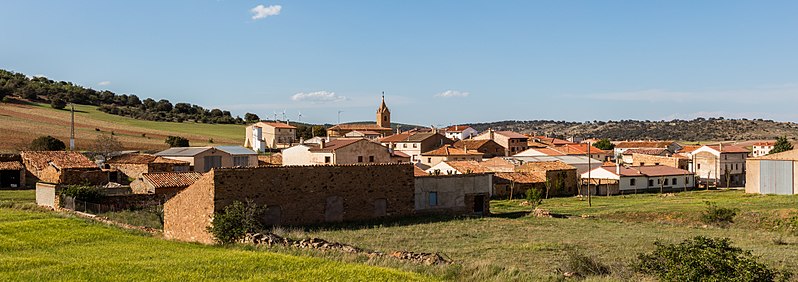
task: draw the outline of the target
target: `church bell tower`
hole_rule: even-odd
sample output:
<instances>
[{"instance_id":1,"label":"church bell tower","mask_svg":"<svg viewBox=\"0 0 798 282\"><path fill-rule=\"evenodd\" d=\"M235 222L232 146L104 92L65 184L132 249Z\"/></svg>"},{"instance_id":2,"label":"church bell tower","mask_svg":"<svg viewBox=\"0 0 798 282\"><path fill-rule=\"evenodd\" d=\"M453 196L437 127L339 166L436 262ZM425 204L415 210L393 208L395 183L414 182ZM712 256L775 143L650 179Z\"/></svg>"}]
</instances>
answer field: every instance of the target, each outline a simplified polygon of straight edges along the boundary
<instances>
[{"instance_id":1,"label":"church bell tower","mask_svg":"<svg viewBox=\"0 0 798 282\"><path fill-rule=\"evenodd\" d=\"M385 102L384 96L384 92L382 92L382 102L376 113L376 122L378 126L385 128L391 128L391 119L390 115L391 115L390 111L386 105Z\"/></svg>"}]
</instances>

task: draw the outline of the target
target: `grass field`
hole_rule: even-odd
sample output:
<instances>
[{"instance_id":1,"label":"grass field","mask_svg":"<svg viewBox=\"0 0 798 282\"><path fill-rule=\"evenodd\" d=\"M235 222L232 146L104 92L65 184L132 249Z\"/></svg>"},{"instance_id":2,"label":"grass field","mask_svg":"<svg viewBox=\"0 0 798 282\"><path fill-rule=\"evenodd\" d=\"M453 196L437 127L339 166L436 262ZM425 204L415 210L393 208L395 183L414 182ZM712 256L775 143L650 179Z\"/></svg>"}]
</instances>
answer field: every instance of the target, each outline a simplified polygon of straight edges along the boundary
<instances>
[{"instance_id":1,"label":"grass field","mask_svg":"<svg viewBox=\"0 0 798 282\"><path fill-rule=\"evenodd\" d=\"M127 149L159 150L167 147L164 141L167 136L174 135L182 136L189 139L192 145L198 146L210 144L212 138L214 146L227 144L238 145L243 144L245 125L214 124L163 122L146 121L108 114L98 111L95 106L81 105L76 105L75 121L76 125L76 146L80 149L87 149L98 134L114 134ZM0 145L0 151L10 152L22 149L29 144L31 140L42 135L52 135L68 144L70 115L70 111L52 109L49 105L32 103L0 103L0 126L4 131L6 137Z\"/></svg>"},{"instance_id":2,"label":"grass field","mask_svg":"<svg viewBox=\"0 0 798 282\"><path fill-rule=\"evenodd\" d=\"M69 217L46 211L0 208L0 281L44 281L55 280L76 281L154 281L241 280L276 281L412 281L435 280L429 277L399 270L326 260L321 258L301 257L262 251L184 243L164 240L83 219ZM32 192L0 191L0 203L29 203Z\"/></svg>"},{"instance_id":3,"label":"grass field","mask_svg":"<svg viewBox=\"0 0 798 282\"><path fill-rule=\"evenodd\" d=\"M697 191L662 195L648 194L593 198L591 208L586 200L575 198L559 198L544 200L542 207L565 218L534 218L526 215L532 208L520 205L520 200L491 201L493 216L477 218L463 217L438 217L414 218L386 223L345 224L307 229L275 228L276 233L296 239L315 237L385 252L404 250L416 252L439 252L454 260L457 264L445 266L426 266L389 259L372 259L359 255L280 247L254 248L243 246L227 249L163 241L76 219L66 219L46 214L5 209L0 212L0 240L13 244L18 238L8 236L6 223L15 221L3 216L9 211L24 221L33 223L43 217L41 225L30 228L45 230L44 226L68 223L81 226L70 233L97 229L123 237L123 241L146 242L165 249L178 248L187 255L228 256L230 267L246 267L235 265L248 263L252 256L280 254L303 258L314 257L323 260L391 268L397 271L413 272L423 276L462 281L559 280L568 252L578 252L594 258L611 267L613 274L605 277L588 277L587 281L648 280L653 278L635 274L628 266L639 253L653 250L657 240L675 243L698 235L730 238L736 246L753 252L761 261L774 268L798 272L798 238L794 232L778 228L778 223L798 217L798 196L752 195L737 191ZM738 208L738 215L728 228L708 226L699 220L708 200L722 207ZM0 202L26 202L34 195L30 192L0 191ZM198 277L186 270L179 277ZM185 267L178 262L171 267ZM0 247L0 253L5 253L5 247ZM0 266L5 257L0 254ZM224 278L243 278L238 275ZM150 276L135 276L146 279Z\"/></svg>"}]
</instances>

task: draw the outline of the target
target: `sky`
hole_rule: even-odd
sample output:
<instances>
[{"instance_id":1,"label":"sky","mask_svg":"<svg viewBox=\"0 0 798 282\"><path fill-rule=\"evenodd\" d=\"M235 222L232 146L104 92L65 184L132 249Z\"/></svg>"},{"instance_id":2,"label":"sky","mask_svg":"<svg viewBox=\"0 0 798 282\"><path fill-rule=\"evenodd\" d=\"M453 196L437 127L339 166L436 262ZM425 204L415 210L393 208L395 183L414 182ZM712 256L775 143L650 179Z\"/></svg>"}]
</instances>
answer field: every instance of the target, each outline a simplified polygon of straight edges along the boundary
<instances>
[{"instance_id":1,"label":"sky","mask_svg":"<svg viewBox=\"0 0 798 282\"><path fill-rule=\"evenodd\" d=\"M798 1L314 1L86 1L5 1L0 2L0 68L117 92L229 110L235 115L253 112L264 118L285 112L288 119L316 123L344 122L373 120L383 91L394 122L436 126L506 120L556 120L579 121L636 119L641 120L691 119L697 117L760 118L798 122Z\"/></svg>"}]
</instances>

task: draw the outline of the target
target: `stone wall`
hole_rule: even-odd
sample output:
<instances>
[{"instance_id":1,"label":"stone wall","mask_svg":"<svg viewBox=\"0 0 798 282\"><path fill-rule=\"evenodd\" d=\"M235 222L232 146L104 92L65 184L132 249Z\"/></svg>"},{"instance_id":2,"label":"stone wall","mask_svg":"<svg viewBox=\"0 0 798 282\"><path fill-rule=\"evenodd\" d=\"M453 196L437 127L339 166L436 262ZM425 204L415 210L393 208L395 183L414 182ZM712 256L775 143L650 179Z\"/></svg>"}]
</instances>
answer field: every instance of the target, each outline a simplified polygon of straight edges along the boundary
<instances>
[{"instance_id":1,"label":"stone wall","mask_svg":"<svg viewBox=\"0 0 798 282\"><path fill-rule=\"evenodd\" d=\"M212 243L213 239L206 229L210 224L214 212L222 211L224 207L236 201L252 200L259 205L265 205L267 209L263 222L278 225L304 225L330 222L360 220L411 215L414 211L414 190L413 167L409 164L383 165L307 166L285 167L232 168L215 169L167 201L164 208L164 233L167 238Z\"/></svg>"},{"instance_id":2,"label":"stone wall","mask_svg":"<svg viewBox=\"0 0 798 282\"><path fill-rule=\"evenodd\" d=\"M640 166L647 165L645 166L657 165L661 165L683 169L688 169L688 160L674 157L660 156L648 155L644 154L632 153L632 161L634 166Z\"/></svg>"}]
</instances>

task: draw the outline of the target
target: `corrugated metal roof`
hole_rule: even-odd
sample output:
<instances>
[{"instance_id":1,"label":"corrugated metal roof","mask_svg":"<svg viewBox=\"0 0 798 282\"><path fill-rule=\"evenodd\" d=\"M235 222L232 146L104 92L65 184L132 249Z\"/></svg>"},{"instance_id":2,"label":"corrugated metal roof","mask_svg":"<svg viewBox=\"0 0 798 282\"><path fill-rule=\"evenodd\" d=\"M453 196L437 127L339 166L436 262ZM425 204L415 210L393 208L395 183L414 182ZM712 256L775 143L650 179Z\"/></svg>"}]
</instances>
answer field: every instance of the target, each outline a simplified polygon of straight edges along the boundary
<instances>
[{"instance_id":1,"label":"corrugated metal roof","mask_svg":"<svg viewBox=\"0 0 798 282\"><path fill-rule=\"evenodd\" d=\"M160 156L186 157L192 157L196 155L211 149L211 147L173 147L160 152L153 155Z\"/></svg>"},{"instance_id":2,"label":"corrugated metal roof","mask_svg":"<svg viewBox=\"0 0 798 282\"><path fill-rule=\"evenodd\" d=\"M257 155L257 153L256 152L244 147L240 146L215 146L216 149L227 153L233 155Z\"/></svg>"}]
</instances>

